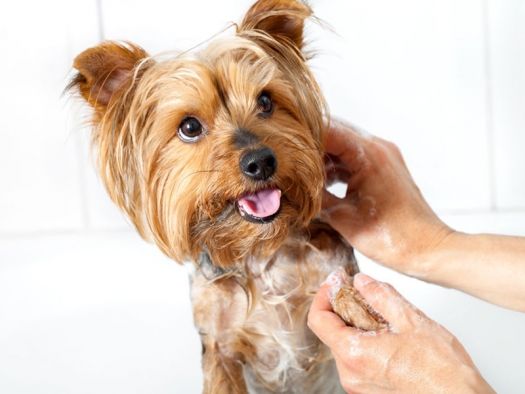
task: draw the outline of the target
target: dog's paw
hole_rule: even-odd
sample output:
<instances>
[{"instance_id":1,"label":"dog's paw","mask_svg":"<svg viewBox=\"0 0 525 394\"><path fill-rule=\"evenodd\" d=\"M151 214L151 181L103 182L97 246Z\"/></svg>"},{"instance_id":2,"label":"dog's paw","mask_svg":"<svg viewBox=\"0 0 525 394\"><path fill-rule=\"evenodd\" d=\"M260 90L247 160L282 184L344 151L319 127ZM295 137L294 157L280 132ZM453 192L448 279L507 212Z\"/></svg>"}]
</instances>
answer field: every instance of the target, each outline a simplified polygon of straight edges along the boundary
<instances>
[{"instance_id":1,"label":"dog's paw","mask_svg":"<svg viewBox=\"0 0 525 394\"><path fill-rule=\"evenodd\" d=\"M387 327L388 323L380 314L371 308L371 307L362 296L354 287L347 283L342 285L331 301L333 310L336 314L340 316L346 324L362 330L371 331L382 329Z\"/></svg>"},{"instance_id":2,"label":"dog's paw","mask_svg":"<svg viewBox=\"0 0 525 394\"><path fill-rule=\"evenodd\" d=\"M363 330L372 331L388 327L388 322L377 312L372 308L358 291L353 286L353 278L342 266L329 275L326 281L330 286L330 301L334 312L348 325Z\"/></svg>"}]
</instances>

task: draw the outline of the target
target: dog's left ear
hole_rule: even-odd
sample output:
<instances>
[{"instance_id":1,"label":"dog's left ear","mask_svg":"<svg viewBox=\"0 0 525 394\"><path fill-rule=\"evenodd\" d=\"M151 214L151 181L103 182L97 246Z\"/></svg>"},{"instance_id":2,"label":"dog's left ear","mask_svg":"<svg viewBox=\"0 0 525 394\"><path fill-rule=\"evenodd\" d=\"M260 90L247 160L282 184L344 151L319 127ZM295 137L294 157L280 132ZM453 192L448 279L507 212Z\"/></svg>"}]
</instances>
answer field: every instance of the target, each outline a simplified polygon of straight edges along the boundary
<instances>
[{"instance_id":1,"label":"dog's left ear","mask_svg":"<svg viewBox=\"0 0 525 394\"><path fill-rule=\"evenodd\" d=\"M300 51L304 45L303 36L304 20L312 15L312 11L308 6L301 2L293 0L259 0L247 12L241 24L238 28L238 35L252 31L264 32L280 42L293 43Z\"/></svg>"},{"instance_id":2,"label":"dog's left ear","mask_svg":"<svg viewBox=\"0 0 525 394\"><path fill-rule=\"evenodd\" d=\"M137 70L138 66L145 62L139 70L143 73L153 61L146 62L149 56L141 47L128 42L105 41L94 47L86 50L76 57L73 65L78 71L66 90L77 90L89 104L102 114L106 111L111 101L117 99L122 96L126 88L131 88L136 79L134 74L141 74Z\"/></svg>"}]
</instances>

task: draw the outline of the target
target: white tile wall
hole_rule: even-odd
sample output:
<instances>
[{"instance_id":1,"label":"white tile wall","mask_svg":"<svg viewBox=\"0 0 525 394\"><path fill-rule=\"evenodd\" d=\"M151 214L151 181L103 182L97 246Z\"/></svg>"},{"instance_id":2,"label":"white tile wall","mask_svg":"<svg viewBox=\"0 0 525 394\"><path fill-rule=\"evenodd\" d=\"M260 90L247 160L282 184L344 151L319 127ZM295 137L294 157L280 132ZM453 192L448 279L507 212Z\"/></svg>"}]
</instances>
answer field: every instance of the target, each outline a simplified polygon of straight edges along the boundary
<instances>
[{"instance_id":1,"label":"white tile wall","mask_svg":"<svg viewBox=\"0 0 525 394\"><path fill-rule=\"evenodd\" d=\"M494 157L496 206L501 209L523 209L525 205L525 94L525 2L518 0L499 1L495 0L488 0L488 47L490 58L491 77L490 81L492 97Z\"/></svg>"},{"instance_id":2,"label":"white tile wall","mask_svg":"<svg viewBox=\"0 0 525 394\"><path fill-rule=\"evenodd\" d=\"M2 55L0 78L1 93L0 98L0 169L0 229L1 233L64 229L77 229L83 225L82 198L79 192L80 180L74 139L67 136L66 117L60 97L65 85L65 77L70 66L70 41L67 18L49 10L49 3L33 1L30 7L24 2L15 2L3 5L0 14L0 35L2 43ZM66 1L56 1L57 6L64 6Z\"/></svg>"},{"instance_id":3,"label":"white tile wall","mask_svg":"<svg viewBox=\"0 0 525 394\"><path fill-rule=\"evenodd\" d=\"M105 35L107 39L124 39L132 41L141 46L151 54L157 54L173 50L188 49L208 39L228 26L230 22L237 22L245 8L237 1L220 2L216 1L170 1L156 0L131 2L123 0L115 0L113 1L102 1Z\"/></svg>"},{"instance_id":4,"label":"white tile wall","mask_svg":"<svg viewBox=\"0 0 525 394\"><path fill-rule=\"evenodd\" d=\"M486 209L490 207L490 179L488 133L486 110L486 71L484 61L484 37L482 3L451 0L439 1L404 1L373 0L364 2L327 0L319 3L319 16L330 24L339 35L323 34L323 40L314 44L320 47L321 55L316 63L329 105L334 113L379 136L396 142L402 150L414 176L432 206L441 211Z\"/></svg>"},{"instance_id":5,"label":"white tile wall","mask_svg":"<svg viewBox=\"0 0 525 394\"><path fill-rule=\"evenodd\" d=\"M90 164L88 131L81 126L85 111L60 97L75 55L104 38L133 40L152 53L188 48L221 31L231 21L238 21L252 0L222 2L209 0L179 1L68 0L28 1L3 4L0 14L0 172L0 393L61 392L200 392L199 345L193 330L185 272L135 236L116 208L111 204ZM309 25L312 47L320 52L313 64L333 113L399 145L414 176L428 200L451 226L467 232L496 232L525 236L525 6L522 0L435 1L427 0L312 1L317 14L334 28L338 35ZM396 275L363 259L361 268L379 278L391 281L402 293L458 336L488 380L501 393L525 392L523 333L525 322L523 315L499 309L463 295Z\"/></svg>"}]
</instances>

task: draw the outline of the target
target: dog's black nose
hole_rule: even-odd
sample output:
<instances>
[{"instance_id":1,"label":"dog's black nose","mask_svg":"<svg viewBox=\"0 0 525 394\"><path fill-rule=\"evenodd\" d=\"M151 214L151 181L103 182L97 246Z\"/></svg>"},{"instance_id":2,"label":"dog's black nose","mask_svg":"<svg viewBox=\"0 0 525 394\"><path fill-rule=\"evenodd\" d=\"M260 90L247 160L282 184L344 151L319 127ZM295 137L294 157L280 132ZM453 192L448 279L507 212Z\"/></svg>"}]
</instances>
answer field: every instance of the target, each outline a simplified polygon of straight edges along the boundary
<instances>
[{"instance_id":1,"label":"dog's black nose","mask_svg":"<svg viewBox=\"0 0 525 394\"><path fill-rule=\"evenodd\" d=\"M258 150L253 150L246 153L241 157L240 163L240 167L243 173L254 180L263 181L267 180L275 173L277 166L277 159L273 150L267 147L265 147Z\"/></svg>"}]
</instances>

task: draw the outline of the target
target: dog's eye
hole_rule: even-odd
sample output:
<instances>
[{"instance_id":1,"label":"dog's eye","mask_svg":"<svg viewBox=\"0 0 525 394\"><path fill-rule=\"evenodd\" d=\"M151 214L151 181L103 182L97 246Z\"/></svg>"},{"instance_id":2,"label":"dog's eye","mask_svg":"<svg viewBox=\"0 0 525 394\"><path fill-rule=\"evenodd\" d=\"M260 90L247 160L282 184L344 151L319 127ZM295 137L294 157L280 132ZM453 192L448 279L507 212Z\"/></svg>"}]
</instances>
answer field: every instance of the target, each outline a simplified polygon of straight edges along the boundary
<instances>
[{"instance_id":1,"label":"dog's eye","mask_svg":"<svg viewBox=\"0 0 525 394\"><path fill-rule=\"evenodd\" d=\"M185 142L196 142L203 134L204 130L202 125L196 118L192 117L188 117L183 120L180 125L178 132L179 138Z\"/></svg>"},{"instance_id":2,"label":"dog's eye","mask_svg":"<svg viewBox=\"0 0 525 394\"><path fill-rule=\"evenodd\" d=\"M260 113L261 116L266 117L270 116L273 112L274 108L274 105L272 100L270 94L266 92L262 92L259 96L257 100L258 107L261 112Z\"/></svg>"}]
</instances>

